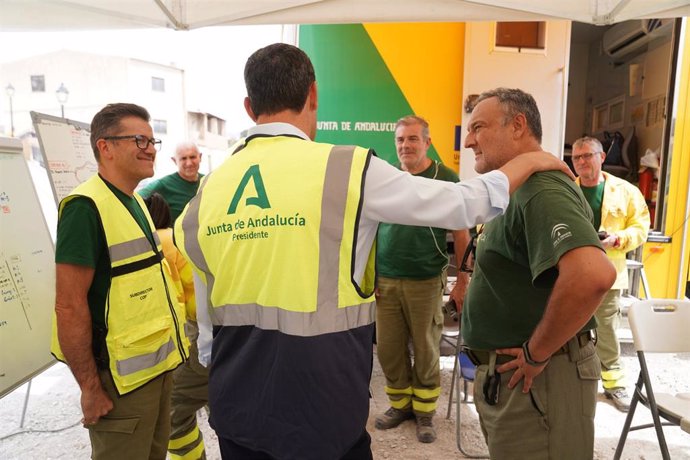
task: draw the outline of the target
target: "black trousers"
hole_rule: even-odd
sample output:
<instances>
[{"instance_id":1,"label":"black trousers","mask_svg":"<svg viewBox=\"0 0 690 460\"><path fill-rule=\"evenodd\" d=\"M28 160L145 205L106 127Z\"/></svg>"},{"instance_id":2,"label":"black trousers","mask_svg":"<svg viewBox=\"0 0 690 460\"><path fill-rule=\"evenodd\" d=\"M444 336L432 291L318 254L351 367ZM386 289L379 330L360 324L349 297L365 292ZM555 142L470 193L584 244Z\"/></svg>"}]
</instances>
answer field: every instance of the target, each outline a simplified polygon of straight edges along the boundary
<instances>
[{"instance_id":1,"label":"black trousers","mask_svg":"<svg viewBox=\"0 0 690 460\"><path fill-rule=\"evenodd\" d=\"M227 438L218 437L221 453L221 457L226 460L279 460L264 452L252 450L244 447ZM362 435L354 445L340 460L373 460L373 456L371 450L371 437L365 429Z\"/></svg>"}]
</instances>

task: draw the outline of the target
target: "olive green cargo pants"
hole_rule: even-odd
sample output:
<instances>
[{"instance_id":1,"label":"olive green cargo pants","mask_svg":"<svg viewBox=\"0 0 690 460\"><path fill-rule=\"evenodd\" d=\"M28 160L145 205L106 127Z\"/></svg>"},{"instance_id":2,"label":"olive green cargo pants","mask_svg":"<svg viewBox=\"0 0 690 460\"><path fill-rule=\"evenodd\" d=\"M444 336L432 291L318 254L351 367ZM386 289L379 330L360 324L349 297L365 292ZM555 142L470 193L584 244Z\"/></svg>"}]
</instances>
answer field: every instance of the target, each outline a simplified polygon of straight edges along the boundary
<instances>
[{"instance_id":1,"label":"olive green cargo pants","mask_svg":"<svg viewBox=\"0 0 690 460\"><path fill-rule=\"evenodd\" d=\"M600 366L593 341L581 347L576 340L570 340L567 353L554 355L542 373L536 377L530 390L526 395L522 391L523 380L512 390L507 385L514 371L502 373L497 404L492 406L486 403L483 391L489 368L487 364L478 365L474 385L474 399L480 418L481 427L489 448L491 458L495 460L517 460L564 459L591 460L593 456L594 440L594 422Z\"/></svg>"}]
</instances>

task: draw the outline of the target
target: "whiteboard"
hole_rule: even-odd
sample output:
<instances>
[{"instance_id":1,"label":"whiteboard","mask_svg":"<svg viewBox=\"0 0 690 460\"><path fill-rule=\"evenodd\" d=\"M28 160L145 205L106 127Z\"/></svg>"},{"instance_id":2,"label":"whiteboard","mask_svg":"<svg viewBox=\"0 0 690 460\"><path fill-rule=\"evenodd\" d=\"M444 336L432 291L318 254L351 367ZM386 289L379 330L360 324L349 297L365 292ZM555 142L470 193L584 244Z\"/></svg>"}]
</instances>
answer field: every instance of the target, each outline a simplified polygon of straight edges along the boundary
<instances>
[{"instance_id":1,"label":"whiteboard","mask_svg":"<svg viewBox=\"0 0 690 460\"><path fill-rule=\"evenodd\" d=\"M90 128L89 124L31 111L31 116L49 175L54 196L57 204L81 183L97 173L98 168L90 142Z\"/></svg>"},{"instance_id":2,"label":"whiteboard","mask_svg":"<svg viewBox=\"0 0 690 460\"><path fill-rule=\"evenodd\" d=\"M52 314L55 300L55 275L54 248L19 140L0 137L0 296L2 300L0 307L0 398L11 391L55 362L50 352Z\"/></svg>"}]
</instances>

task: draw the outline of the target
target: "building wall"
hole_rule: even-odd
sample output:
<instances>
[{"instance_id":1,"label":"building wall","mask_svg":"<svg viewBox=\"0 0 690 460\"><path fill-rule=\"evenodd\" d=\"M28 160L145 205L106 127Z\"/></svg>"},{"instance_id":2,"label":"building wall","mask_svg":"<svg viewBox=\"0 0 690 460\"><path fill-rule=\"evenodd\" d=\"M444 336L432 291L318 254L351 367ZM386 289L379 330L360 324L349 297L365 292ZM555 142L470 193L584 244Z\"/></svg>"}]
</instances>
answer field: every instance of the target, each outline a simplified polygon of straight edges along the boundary
<instances>
[{"instance_id":1,"label":"building wall","mask_svg":"<svg viewBox=\"0 0 690 460\"><path fill-rule=\"evenodd\" d=\"M108 103L119 102L135 103L148 109L153 120L165 120L167 124L167 134L155 132L154 136L164 141L156 162L156 176L167 174L176 169L170 158L177 143L188 138L185 99L185 72L178 68L135 59L100 55L64 50L0 65L0 86L4 89L10 82L14 87L13 108L15 132L17 136L33 130L30 111L60 116L60 106L54 93L62 82L69 91L69 98L64 108L66 118L89 123L97 112ZM45 75L45 92L32 92L30 75ZM165 82L165 92L152 91L152 77L162 78ZM6 127L5 131L9 133L9 109L7 105L3 105L0 114Z\"/></svg>"},{"instance_id":2,"label":"building wall","mask_svg":"<svg viewBox=\"0 0 690 460\"><path fill-rule=\"evenodd\" d=\"M565 142L571 144L577 139L590 132L584 127L584 122L587 104L587 79L589 52L589 46L583 43L571 45L568 85L567 112L565 135Z\"/></svg>"},{"instance_id":3,"label":"building wall","mask_svg":"<svg viewBox=\"0 0 690 460\"><path fill-rule=\"evenodd\" d=\"M149 110L154 128L157 120L164 121L167 126L167 133L154 131L154 137L159 138L163 141L161 150L156 159L156 177L176 172L176 166L170 159L174 154L176 144L187 139L187 121L184 94L184 70L134 59L129 59L127 65L127 86L129 90L129 97L127 102L134 102L145 107ZM152 86L152 77L164 79L165 91L153 91Z\"/></svg>"},{"instance_id":4,"label":"building wall","mask_svg":"<svg viewBox=\"0 0 690 460\"><path fill-rule=\"evenodd\" d=\"M15 134L19 135L33 130L29 111L61 116L60 106L55 93L62 82L69 91L69 98L65 105L65 116L71 119L88 122L100 107L104 101L122 97L126 92L126 59L122 58L99 56L68 51L61 51L0 65L1 83L4 89L10 82L16 90L13 100ZM31 92L31 75L43 75L45 79L45 92Z\"/></svg>"},{"instance_id":5,"label":"building wall","mask_svg":"<svg viewBox=\"0 0 690 460\"><path fill-rule=\"evenodd\" d=\"M533 95L540 109L543 131L542 148L557 155L562 156L565 120L565 105L567 94L566 82L570 43L570 21L547 21L545 39L546 48L544 52L519 53L494 48L495 22L471 22L466 24L463 100L469 95L498 87L519 88ZM463 148L461 152L460 165L460 175L461 179L475 176L473 150ZM463 111L462 123L463 129L462 142L464 143L466 128L471 115Z\"/></svg>"}]
</instances>

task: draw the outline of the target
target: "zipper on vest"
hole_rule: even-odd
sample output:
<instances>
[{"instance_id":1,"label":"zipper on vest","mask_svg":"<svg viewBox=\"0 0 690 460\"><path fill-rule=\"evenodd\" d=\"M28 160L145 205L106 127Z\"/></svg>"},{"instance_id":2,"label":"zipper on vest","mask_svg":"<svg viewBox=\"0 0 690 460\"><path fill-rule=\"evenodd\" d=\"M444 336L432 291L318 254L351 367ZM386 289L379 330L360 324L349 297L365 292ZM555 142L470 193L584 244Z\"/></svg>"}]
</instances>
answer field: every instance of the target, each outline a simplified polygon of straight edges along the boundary
<instances>
[{"instance_id":1,"label":"zipper on vest","mask_svg":"<svg viewBox=\"0 0 690 460\"><path fill-rule=\"evenodd\" d=\"M178 351L182 358L183 362L188 359L188 355L184 351L183 342L180 335L180 327L176 312L172 304L169 290L165 276L162 266L162 263L159 263L159 267L166 291L166 296L168 301L168 305L172 316L175 327L177 341L177 345Z\"/></svg>"}]
</instances>

